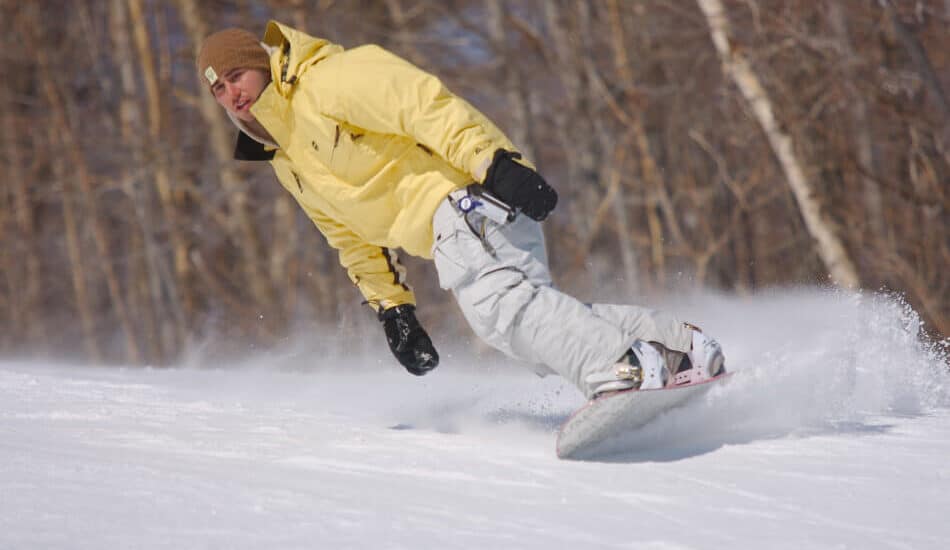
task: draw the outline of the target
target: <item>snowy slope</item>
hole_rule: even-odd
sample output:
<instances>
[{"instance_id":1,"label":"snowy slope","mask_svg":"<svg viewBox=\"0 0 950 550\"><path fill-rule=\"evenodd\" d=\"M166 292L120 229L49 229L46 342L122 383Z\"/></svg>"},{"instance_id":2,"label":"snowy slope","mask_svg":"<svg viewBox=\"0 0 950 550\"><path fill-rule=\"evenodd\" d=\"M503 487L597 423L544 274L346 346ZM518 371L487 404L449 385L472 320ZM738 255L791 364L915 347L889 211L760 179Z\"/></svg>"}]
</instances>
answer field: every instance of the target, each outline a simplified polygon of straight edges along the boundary
<instances>
[{"instance_id":1,"label":"snowy slope","mask_svg":"<svg viewBox=\"0 0 950 550\"><path fill-rule=\"evenodd\" d=\"M382 354L369 357L259 356L240 365L145 369L91 368L8 360L0 363L0 548L654 548L946 548L950 535L950 382L944 357L916 342L916 316L898 304L880 298L845 296L817 291L789 291L752 298L692 297L670 307L721 338L735 380L641 430L640 445L599 462L558 461L554 455L554 430L582 399L556 379L540 379L510 364L476 365L463 353L444 348L441 368L421 380L404 374Z\"/></svg>"}]
</instances>

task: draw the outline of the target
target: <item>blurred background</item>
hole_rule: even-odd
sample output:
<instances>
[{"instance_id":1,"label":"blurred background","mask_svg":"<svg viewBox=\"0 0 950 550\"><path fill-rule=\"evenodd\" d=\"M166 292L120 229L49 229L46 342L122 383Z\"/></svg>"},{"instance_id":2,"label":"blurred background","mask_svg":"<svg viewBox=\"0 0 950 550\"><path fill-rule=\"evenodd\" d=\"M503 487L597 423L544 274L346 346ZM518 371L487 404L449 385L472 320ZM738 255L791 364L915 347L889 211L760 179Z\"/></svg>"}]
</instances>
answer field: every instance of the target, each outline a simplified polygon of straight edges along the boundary
<instances>
[{"instance_id":1,"label":"blurred background","mask_svg":"<svg viewBox=\"0 0 950 550\"><path fill-rule=\"evenodd\" d=\"M329 340L374 331L366 346L385 348L375 317L339 266L336 254L278 184L268 165L231 160L236 131L198 81L193 60L202 37L226 26L240 26L261 34L271 18L346 46L377 43L440 76L450 88L494 119L558 191L562 200L545 227L557 285L581 298L661 305L671 296L698 289L742 295L779 287L814 285L897 293L915 308L932 338L950 336L950 0L471 0L292 0L250 1L146 0L0 1L4 73L0 87L0 154L5 180L0 187L0 355L51 356L100 363L171 365L193 349L224 355L278 347L300 332ZM450 295L439 289L430 262L409 260L410 281L418 294L420 318L440 337L470 337Z\"/></svg>"}]
</instances>

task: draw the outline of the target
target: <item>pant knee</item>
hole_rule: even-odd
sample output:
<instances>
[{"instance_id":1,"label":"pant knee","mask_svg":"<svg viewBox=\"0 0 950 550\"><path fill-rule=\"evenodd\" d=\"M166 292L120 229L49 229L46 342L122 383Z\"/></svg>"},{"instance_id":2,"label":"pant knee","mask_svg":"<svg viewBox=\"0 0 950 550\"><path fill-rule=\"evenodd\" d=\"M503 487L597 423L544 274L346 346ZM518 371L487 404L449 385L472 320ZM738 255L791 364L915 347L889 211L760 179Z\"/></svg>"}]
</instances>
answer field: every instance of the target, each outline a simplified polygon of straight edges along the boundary
<instances>
[{"instance_id":1,"label":"pant knee","mask_svg":"<svg viewBox=\"0 0 950 550\"><path fill-rule=\"evenodd\" d=\"M457 292L459 302L465 316L476 333L484 339L506 338L519 315L532 299L536 290L519 270L511 269L501 269L484 274L466 288Z\"/></svg>"}]
</instances>

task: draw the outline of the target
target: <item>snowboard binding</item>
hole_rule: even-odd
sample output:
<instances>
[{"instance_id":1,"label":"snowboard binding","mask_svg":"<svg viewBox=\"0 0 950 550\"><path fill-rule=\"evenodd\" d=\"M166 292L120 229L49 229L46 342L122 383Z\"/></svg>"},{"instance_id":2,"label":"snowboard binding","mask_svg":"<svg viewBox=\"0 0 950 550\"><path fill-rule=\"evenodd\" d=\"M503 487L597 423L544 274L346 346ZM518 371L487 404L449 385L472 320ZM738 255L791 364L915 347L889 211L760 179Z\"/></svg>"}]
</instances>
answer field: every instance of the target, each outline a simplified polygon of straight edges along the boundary
<instances>
[{"instance_id":1,"label":"snowboard binding","mask_svg":"<svg viewBox=\"0 0 950 550\"><path fill-rule=\"evenodd\" d=\"M691 350L685 353L673 351L658 343L636 340L616 365L614 373L618 380L625 380L633 383L633 390L657 389L701 382L725 373L724 358L720 343L708 337L697 328L687 324L692 330Z\"/></svg>"}]
</instances>

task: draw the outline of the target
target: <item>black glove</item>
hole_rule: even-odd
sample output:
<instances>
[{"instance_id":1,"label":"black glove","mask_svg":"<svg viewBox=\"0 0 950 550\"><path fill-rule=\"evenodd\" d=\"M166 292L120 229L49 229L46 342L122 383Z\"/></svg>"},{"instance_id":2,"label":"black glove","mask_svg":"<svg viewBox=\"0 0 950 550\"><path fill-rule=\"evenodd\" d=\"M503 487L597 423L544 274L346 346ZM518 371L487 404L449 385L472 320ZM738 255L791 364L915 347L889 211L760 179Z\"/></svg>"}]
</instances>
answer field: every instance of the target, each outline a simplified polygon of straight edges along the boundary
<instances>
[{"instance_id":1,"label":"black glove","mask_svg":"<svg viewBox=\"0 0 950 550\"><path fill-rule=\"evenodd\" d=\"M414 313L415 307L409 304L405 304L380 311L378 315L379 319L383 324L389 346L393 354L410 373L417 376L421 376L438 366L439 357L428 335L420 325Z\"/></svg>"},{"instance_id":2,"label":"black glove","mask_svg":"<svg viewBox=\"0 0 950 550\"><path fill-rule=\"evenodd\" d=\"M499 149L495 153L483 184L488 191L512 207L517 209L536 221L543 221L555 207L557 202L557 194L537 172L513 160L522 157L519 153Z\"/></svg>"}]
</instances>

